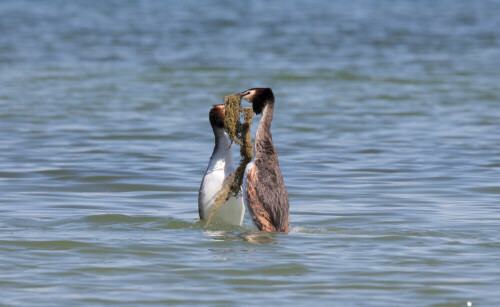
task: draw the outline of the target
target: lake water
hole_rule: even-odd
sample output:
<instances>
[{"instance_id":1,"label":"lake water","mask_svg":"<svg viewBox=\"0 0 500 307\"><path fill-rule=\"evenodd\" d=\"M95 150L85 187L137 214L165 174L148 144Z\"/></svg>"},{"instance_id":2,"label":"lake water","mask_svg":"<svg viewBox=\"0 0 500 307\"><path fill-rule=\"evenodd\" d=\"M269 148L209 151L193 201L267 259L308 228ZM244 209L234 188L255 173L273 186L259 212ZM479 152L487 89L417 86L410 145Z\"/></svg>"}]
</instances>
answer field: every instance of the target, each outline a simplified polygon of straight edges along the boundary
<instances>
[{"instance_id":1,"label":"lake water","mask_svg":"<svg viewBox=\"0 0 500 307\"><path fill-rule=\"evenodd\" d=\"M0 2L0 305L164 305L168 304L251 305L425 306L495 306L500 300L500 1L263 1L11 1ZM272 130L291 204L291 231L288 235L253 232L247 217L242 228L204 227L198 220L197 192L214 144L208 120L208 110L228 94L259 86L272 86L277 100Z\"/></svg>"}]
</instances>

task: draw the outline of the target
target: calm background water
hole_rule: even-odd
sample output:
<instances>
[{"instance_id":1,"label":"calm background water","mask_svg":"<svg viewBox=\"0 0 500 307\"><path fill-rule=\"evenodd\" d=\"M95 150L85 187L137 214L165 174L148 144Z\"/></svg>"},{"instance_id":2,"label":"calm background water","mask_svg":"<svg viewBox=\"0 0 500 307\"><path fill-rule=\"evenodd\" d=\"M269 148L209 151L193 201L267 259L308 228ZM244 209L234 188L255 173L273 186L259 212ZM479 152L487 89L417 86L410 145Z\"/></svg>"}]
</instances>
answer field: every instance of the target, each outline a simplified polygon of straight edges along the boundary
<instances>
[{"instance_id":1,"label":"calm background water","mask_svg":"<svg viewBox=\"0 0 500 307\"><path fill-rule=\"evenodd\" d=\"M0 305L73 305L206 303L215 305L252 304L307 304L354 306L418 305L455 306L494 306L500 301L500 30L500 1L275 1L4 1L0 2ZM225 95L258 86L271 86L277 98L273 134L291 203L291 231L288 235L258 234L247 225L234 228L203 227L198 221L197 192L214 143L207 116L211 104L220 103Z\"/></svg>"}]
</instances>

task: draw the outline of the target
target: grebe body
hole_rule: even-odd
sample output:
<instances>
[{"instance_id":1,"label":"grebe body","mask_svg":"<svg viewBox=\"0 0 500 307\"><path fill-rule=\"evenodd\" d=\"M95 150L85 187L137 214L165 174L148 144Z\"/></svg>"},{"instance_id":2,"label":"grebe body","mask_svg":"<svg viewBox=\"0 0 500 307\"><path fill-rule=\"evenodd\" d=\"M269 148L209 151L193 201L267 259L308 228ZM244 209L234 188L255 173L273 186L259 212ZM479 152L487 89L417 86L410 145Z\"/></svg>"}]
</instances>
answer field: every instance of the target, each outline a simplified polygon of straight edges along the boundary
<instances>
[{"instance_id":1,"label":"grebe body","mask_svg":"<svg viewBox=\"0 0 500 307\"><path fill-rule=\"evenodd\" d=\"M255 114L262 114L255 137L254 145L253 160L246 166L242 189L245 206L247 207L253 222L259 230L273 232L288 232L289 228L289 200L286 188L279 165L278 156L273 143L270 129L274 110L274 96L271 88L254 88L241 93L241 97L251 103Z\"/></svg>"},{"instance_id":2,"label":"grebe body","mask_svg":"<svg viewBox=\"0 0 500 307\"><path fill-rule=\"evenodd\" d=\"M224 119L225 111L223 105L216 105L210 111L209 117L215 138L215 146L206 171L203 177L198 196L199 215L201 220L206 220L209 216L211 212L218 193L223 186L225 178L234 171L233 155L230 149L231 142L229 136L224 128ZM219 207L211 219L211 223L227 224L232 225L241 225L244 217L245 209L242 197L230 197L226 202Z\"/></svg>"}]
</instances>

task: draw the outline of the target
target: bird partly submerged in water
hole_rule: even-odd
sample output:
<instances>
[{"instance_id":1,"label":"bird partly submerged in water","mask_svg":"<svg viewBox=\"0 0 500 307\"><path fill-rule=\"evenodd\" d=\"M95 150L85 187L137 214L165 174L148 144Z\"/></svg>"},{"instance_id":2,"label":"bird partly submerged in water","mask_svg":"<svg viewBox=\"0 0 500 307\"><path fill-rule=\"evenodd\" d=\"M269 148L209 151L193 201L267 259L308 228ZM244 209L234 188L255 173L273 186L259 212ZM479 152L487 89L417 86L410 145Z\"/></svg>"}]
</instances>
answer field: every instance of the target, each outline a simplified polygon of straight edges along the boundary
<instances>
[{"instance_id":1,"label":"bird partly submerged in water","mask_svg":"<svg viewBox=\"0 0 500 307\"><path fill-rule=\"evenodd\" d=\"M262 231L279 232L288 232L289 228L289 200L286 188L279 165L278 156L272 140L271 129L275 102L273 93L270 88L253 88L240 93L241 97L251 103L255 114L263 114L255 135L253 159L246 167L244 177L242 191L245 204L249 211L254 224Z\"/></svg>"},{"instance_id":2,"label":"bird partly submerged in water","mask_svg":"<svg viewBox=\"0 0 500 307\"><path fill-rule=\"evenodd\" d=\"M225 109L223 105L215 105L210 111L209 118L215 138L215 146L206 171L201 184L198 196L199 215L201 220L206 220L209 216L211 212L219 191L223 188L224 179L234 171L233 155L230 149L231 141L229 136L224 127ZM241 197L235 197L231 196L226 202L219 207L211 219L211 222L234 225L241 225L244 217L245 209L243 201Z\"/></svg>"}]
</instances>

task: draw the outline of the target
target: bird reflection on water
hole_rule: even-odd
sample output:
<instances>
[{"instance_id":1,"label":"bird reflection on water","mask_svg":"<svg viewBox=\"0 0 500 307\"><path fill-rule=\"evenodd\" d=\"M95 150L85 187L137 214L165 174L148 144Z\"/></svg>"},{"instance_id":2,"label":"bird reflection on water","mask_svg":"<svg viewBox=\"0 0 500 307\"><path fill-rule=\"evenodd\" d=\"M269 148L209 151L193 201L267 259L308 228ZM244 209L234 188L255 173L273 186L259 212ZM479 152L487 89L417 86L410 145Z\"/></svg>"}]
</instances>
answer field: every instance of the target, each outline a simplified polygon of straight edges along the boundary
<instances>
[{"instance_id":1,"label":"bird reflection on water","mask_svg":"<svg viewBox=\"0 0 500 307\"><path fill-rule=\"evenodd\" d=\"M210 238L210 241L240 241L252 243L257 244L274 244L278 242L277 235L276 233L262 232L254 230L245 231L239 232L228 230L212 230L208 229L204 231L204 235Z\"/></svg>"}]
</instances>

